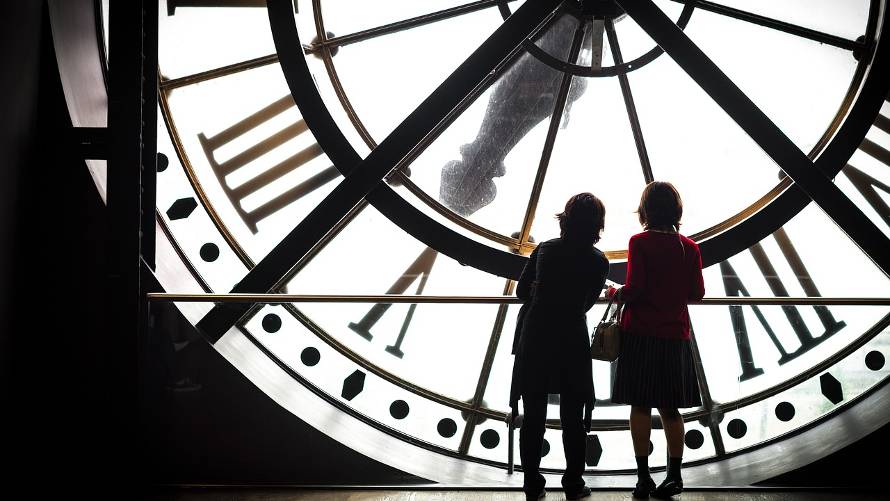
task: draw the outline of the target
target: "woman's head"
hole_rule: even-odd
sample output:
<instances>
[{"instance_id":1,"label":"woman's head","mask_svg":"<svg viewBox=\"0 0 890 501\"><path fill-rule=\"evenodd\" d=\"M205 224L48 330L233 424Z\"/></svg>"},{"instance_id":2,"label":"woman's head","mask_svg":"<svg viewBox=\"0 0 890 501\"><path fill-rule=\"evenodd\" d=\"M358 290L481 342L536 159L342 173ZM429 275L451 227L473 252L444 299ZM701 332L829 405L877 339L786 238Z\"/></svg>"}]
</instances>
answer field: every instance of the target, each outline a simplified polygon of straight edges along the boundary
<instances>
[{"instance_id":1,"label":"woman's head","mask_svg":"<svg viewBox=\"0 0 890 501\"><path fill-rule=\"evenodd\" d=\"M679 228L683 210L682 200L676 188L670 182L653 181L644 188L637 211L641 225L646 228Z\"/></svg>"},{"instance_id":2,"label":"woman's head","mask_svg":"<svg viewBox=\"0 0 890 501\"><path fill-rule=\"evenodd\" d=\"M599 199L590 193L580 193L570 198L566 203L564 211L556 215L559 221L561 237L565 239L595 243L600 240L600 235L604 227L605 207Z\"/></svg>"}]
</instances>

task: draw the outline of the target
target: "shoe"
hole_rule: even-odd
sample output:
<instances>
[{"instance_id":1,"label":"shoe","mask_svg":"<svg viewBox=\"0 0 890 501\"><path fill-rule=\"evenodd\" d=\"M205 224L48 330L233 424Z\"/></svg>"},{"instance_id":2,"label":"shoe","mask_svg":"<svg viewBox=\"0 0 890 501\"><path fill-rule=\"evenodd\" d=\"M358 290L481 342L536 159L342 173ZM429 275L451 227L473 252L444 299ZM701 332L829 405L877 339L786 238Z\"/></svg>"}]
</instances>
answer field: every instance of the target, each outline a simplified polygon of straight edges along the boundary
<instances>
[{"instance_id":1,"label":"shoe","mask_svg":"<svg viewBox=\"0 0 890 501\"><path fill-rule=\"evenodd\" d=\"M535 496L526 494L526 500L529 501L535 501L543 499L546 497L546 491L543 487L540 492Z\"/></svg>"},{"instance_id":2,"label":"shoe","mask_svg":"<svg viewBox=\"0 0 890 501\"><path fill-rule=\"evenodd\" d=\"M591 495L591 489L585 486L581 490L576 493L566 493L566 498L568 501L581 499L587 497Z\"/></svg>"},{"instance_id":3,"label":"shoe","mask_svg":"<svg viewBox=\"0 0 890 501\"><path fill-rule=\"evenodd\" d=\"M682 480L669 479L665 479L651 494L652 497L663 499L668 499L675 495L680 494L683 490L683 484Z\"/></svg>"},{"instance_id":4,"label":"shoe","mask_svg":"<svg viewBox=\"0 0 890 501\"><path fill-rule=\"evenodd\" d=\"M644 498L648 498L650 495L656 488L655 482L650 478L643 480L638 481L634 489L632 494L634 498L639 499Z\"/></svg>"}]
</instances>

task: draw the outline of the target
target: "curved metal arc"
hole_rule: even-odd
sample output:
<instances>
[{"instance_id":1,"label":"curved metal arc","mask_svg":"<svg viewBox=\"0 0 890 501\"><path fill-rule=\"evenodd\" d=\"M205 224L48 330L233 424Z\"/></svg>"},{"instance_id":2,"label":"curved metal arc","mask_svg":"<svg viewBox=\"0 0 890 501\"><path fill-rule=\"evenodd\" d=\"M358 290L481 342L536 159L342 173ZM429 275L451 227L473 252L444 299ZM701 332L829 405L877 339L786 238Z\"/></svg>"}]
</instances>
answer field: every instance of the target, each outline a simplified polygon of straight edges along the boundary
<instances>
[{"instance_id":1,"label":"curved metal arc","mask_svg":"<svg viewBox=\"0 0 890 501\"><path fill-rule=\"evenodd\" d=\"M332 59L332 55L330 50L327 46L323 46L321 50L321 57L336 95L348 117L367 146L372 150L378 146L375 140L374 140L356 112L344 89ZM316 28L316 38L321 42L327 41L327 33L324 25L324 21L321 4L320 0L313 0L313 9L314 21Z\"/></svg>"},{"instance_id":2,"label":"curved metal arc","mask_svg":"<svg viewBox=\"0 0 890 501\"><path fill-rule=\"evenodd\" d=\"M161 89L158 98L162 117L166 124L170 138L188 180L200 202L227 244L235 253L249 271L256 265L231 232L226 224L213 206L194 170L187 155L180 139L176 123L169 108L168 97L169 90Z\"/></svg>"},{"instance_id":3,"label":"curved metal arc","mask_svg":"<svg viewBox=\"0 0 890 501\"><path fill-rule=\"evenodd\" d=\"M555 57L539 47L531 41L527 41L523 47L541 61L555 69L577 76L590 77L609 77L624 74L638 69L657 59L664 51L657 45L642 55L628 62L619 63L612 66L604 67L583 66L565 61ZM687 25L696 6L688 4L683 9L677 21L677 26L684 30ZM505 20L511 13L506 0L502 0L498 7Z\"/></svg>"}]
</instances>

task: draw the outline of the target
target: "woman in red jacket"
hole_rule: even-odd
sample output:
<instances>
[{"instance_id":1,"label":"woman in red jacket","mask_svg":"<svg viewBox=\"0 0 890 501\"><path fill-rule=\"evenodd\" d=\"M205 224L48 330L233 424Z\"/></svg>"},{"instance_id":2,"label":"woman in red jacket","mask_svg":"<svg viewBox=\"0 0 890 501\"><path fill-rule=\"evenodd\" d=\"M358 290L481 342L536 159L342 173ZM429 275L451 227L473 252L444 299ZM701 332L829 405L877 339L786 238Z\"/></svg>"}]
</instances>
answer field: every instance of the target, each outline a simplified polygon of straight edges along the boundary
<instances>
[{"instance_id":1,"label":"woman in red jacket","mask_svg":"<svg viewBox=\"0 0 890 501\"><path fill-rule=\"evenodd\" d=\"M637 463L638 483L633 493L634 497L667 497L681 493L683 486L680 470L684 445L684 424L678 408L701 406L699 390L690 343L690 327L687 302L701 300L704 294L701 257L698 245L678 232L682 211L682 202L679 194L671 183L655 181L649 184L643 191L638 211L640 222L645 231L631 237L628 246L628 259L625 285L617 293L626 306L621 323L623 336L611 401L631 405L630 428ZM658 409L666 436L669 459L667 476L664 482L656 488L648 469L649 440L651 432L651 412L653 407Z\"/></svg>"}]
</instances>

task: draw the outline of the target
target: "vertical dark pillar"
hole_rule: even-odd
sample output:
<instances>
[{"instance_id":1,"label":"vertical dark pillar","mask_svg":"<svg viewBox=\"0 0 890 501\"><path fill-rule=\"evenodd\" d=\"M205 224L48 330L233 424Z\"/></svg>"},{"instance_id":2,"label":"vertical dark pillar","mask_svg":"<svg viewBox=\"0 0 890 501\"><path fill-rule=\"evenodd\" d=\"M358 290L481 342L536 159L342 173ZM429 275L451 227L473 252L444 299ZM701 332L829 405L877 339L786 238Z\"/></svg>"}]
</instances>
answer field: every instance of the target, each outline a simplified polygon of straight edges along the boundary
<instances>
[{"instance_id":1,"label":"vertical dark pillar","mask_svg":"<svg viewBox=\"0 0 890 501\"><path fill-rule=\"evenodd\" d=\"M158 0L143 0L143 67L142 110L142 165L141 218L142 234L141 250L144 263L151 269L155 269L155 232L157 153L158 69L157 59L158 47Z\"/></svg>"},{"instance_id":2,"label":"vertical dark pillar","mask_svg":"<svg viewBox=\"0 0 890 501\"><path fill-rule=\"evenodd\" d=\"M142 265L144 209L152 214L152 223L144 230L153 231L153 205L143 205L143 180L153 178L156 150L156 107L157 27L157 3L152 0L112 0L109 10L109 143L108 179L108 266L107 271L109 330L107 338L111 375L119 397L108 418L108 431L118 438L111 441L111 453L118 461L111 461L113 481L121 485L134 485L140 481L137 426L139 407L138 379L140 338L147 325L147 308L140 278Z\"/></svg>"}]
</instances>

